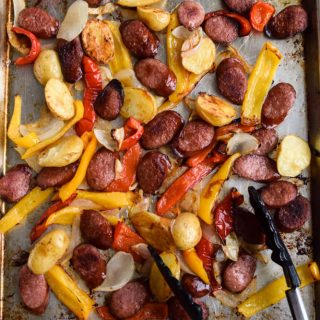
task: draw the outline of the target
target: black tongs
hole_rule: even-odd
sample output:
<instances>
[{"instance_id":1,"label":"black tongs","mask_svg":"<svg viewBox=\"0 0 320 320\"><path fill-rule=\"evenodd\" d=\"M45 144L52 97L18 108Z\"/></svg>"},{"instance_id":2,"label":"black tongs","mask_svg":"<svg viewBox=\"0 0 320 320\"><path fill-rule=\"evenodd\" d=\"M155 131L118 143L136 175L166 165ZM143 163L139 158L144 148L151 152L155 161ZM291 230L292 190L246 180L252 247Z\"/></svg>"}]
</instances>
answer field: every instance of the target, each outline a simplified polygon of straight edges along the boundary
<instances>
[{"instance_id":1,"label":"black tongs","mask_svg":"<svg viewBox=\"0 0 320 320\"><path fill-rule=\"evenodd\" d=\"M148 246L149 251L160 271L170 288L192 320L201 320L203 319L201 306L194 302L191 295L186 292L183 288L179 280L176 279L172 274L170 270L163 261L162 259L156 251L152 246Z\"/></svg>"},{"instance_id":2,"label":"black tongs","mask_svg":"<svg viewBox=\"0 0 320 320\"><path fill-rule=\"evenodd\" d=\"M261 225L266 235L266 244L272 251L271 259L283 268L284 273L287 285L290 289L286 291L286 294L290 309L293 319L298 320L308 320L308 318L303 300L302 299L299 287L301 282L288 251L274 223L270 214L260 196L259 192L254 187L250 186L248 189L249 193L250 202Z\"/></svg>"}]
</instances>

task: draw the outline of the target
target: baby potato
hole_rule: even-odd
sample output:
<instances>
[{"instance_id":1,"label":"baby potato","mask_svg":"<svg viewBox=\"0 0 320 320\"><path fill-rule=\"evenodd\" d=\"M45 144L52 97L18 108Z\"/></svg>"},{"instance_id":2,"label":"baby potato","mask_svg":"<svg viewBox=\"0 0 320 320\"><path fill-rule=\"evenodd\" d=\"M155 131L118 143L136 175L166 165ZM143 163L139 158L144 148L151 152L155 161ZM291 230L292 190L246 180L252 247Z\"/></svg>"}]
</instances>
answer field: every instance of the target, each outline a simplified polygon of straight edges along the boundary
<instances>
[{"instance_id":1,"label":"baby potato","mask_svg":"<svg viewBox=\"0 0 320 320\"><path fill-rule=\"evenodd\" d=\"M158 301L162 302L168 300L171 295L171 290L155 263L153 263L151 268L149 282L150 289ZM175 278L179 279L180 275L180 265L179 261L174 253L170 252L164 252L159 255L170 270Z\"/></svg>"},{"instance_id":2,"label":"baby potato","mask_svg":"<svg viewBox=\"0 0 320 320\"><path fill-rule=\"evenodd\" d=\"M84 147L82 139L75 135L63 137L55 143L47 148L39 154L38 161L39 165L43 167L63 167L75 162L81 157Z\"/></svg>"},{"instance_id":3,"label":"baby potato","mask_svg":"<svg viewBox=\"0 0 320 320\"><path fill-rule=\"evenodd\" d=\"M34 64L34 69L33 67L34 74L36 78L42 85L46 85L47 82L52 78L56 78L61 80L64 78L63 77L60 64L59 59L57 52L51 49L46 49L48 50L42 50L36 60Z\"/></svg>"},{"instance_id":4,"label":"baby potato","mask_svg":"<svg viewBox=\"0 0 320 320\"><path fill-rule=\"evenodd\" d=\"M124 102L120 113L122 117L126 118L133 117L136 119L145 123L149 122L156 114L157 111L156 102L153 96L147 91L145 89L129 87L125 87L124 90L125 95Z\"/></svg>"},{"instance_id":5,"label":"baby potato","mask_svg":"<svg viewBox=\"0 0 320 320\"><path fill-rule=\"evenodd\" d=\"M182 250L186 250L195 247L200 240L202 236L202 232L200 222L198 218L195 214L186 212L178 215L178 216L174 222L171 230L173 238L178 249Z\"/></svg>"},{"instance_id":6,"label":"baby potato","mask_svg":"<svg viewBox=\"0 0 320 320\"><path fill-rule=\"evenodd\" d=\"M277 156L277 168L280 175L288 177L295 177L299 175L305 169L310 165L311 157L311 153L310 148L307 142L300 138L294 135L287 135L282 141L278 149Z\"/></svg>"},{"instance_id":7,"label":"baby potato","mask_svg":"<svg viewBox=\"0 0 320 320\"><path fill-rule=\"evenodd\" d=\"M48 233L37 243L31 251L28 260L28 266L33 273L38 274L44 274L53 267L64 254L69 245L69 238L67 234L64 230L60 229L56 229Z\"/></svg>"},{"instance_id":8,"label":"baby potato","mask_svg":"<svg viewBox=\"0 0 320 320\"><path fill-rule=\"evenodd\" d=\"M166 28L168 25L170 21L170 13L162 9L156 8L149 6L142 6L137 8L137 12L140 19L152 30L158 32Z\"/></svg>"},{"instance_id":9,"label":"baby potato","mask_svg":"<svg viewBox=\"0 0 320 320\"><path fill-rule=\"evenodd\" d=\"M74 100L66 84L62 80L54 78L52 78L46 83L45 90L45 97L47 105L52 114L58 118L65 120L69 120L74 116L75 112L74 104Z\"/></svg>"}]
</instances>

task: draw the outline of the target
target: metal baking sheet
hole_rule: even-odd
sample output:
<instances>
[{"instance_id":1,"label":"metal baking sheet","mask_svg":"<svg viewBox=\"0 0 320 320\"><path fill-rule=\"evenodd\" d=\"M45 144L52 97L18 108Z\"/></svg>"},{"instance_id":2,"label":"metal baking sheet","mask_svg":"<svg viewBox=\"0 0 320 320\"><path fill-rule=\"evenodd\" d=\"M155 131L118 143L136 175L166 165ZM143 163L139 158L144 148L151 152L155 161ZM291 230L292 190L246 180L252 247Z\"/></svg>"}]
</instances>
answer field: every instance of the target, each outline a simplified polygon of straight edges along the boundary
<instances>
[{"instance_id":1,"label":"metal baking sheet","mask_svg":"<svg viewBox=\"0 0 320 320\"><path fill-rule=\"evenodd\" d=\"M312 22L304 38L300 35L288 40L271 40L280 50L284 57L273 83L282 81L291 83L297 91L297 100L288 117L277 129L280 139L288 134L295 134L305 139L309 136L313 147L316 148L317 139L320 150L320 86L319 39L320 1L316 0L303 1ZM31 66L16 68L11 62L17 56L16 52L8 50L5 40L5 25L0 24L1 74L10 73L6 84L6 76L0 77L0 165L4 170L21 161L11 143L6 144L5 134L7 111L10 118L13 107L13 96L20 93L23 100L23 122L28 122L37 118L44 101L43 88L34 78ZM51 292L48 308L42 316L35 316L25 311L19 297L17 276L19 268L14 266L15 259L23 251L29 251L30 247L29 236L30 229L42 212L43 208L33 213L23 225L17 227L5 236L5 242L0 235L0 271L1 275L0 288L0 319L16 320L21 319L75 319L74 315L65 308ZM315 214L320 210L320 197L316 195L320 187L320 162L318 157L320 153L315 150L315 155L311 169L303 173L306 183L300 190L302 194L309 197L311 187L313 210L313 223L309 223L302 229L292 234L284 234L284 239L291 252L294 262L298 265L320 256L319 239L320 216ZM261 34L254 33L248 37L238 39L234 45L246 59L253 65L263 44L267 39ZM303 289L303 296L310 319L320 319L320 287L311 285ZM287 303L284 299L282 302L265 310L252 318L257 319L291 319ZM241 319L233 310L224 307L210 298L205 298L210 310L210 319ZM281 274L281 269L272 262L265 265L260 264L257 272L258 288L264 285ZM190 96L195 95L202 90L212 94L216 93L214 74L208 74L199 84ZM73 1L57 0L51 1L54 5L51 13L61 19L66 8ZM244 195L250 182L232 177L227 183L225 187L236 186ZM222 8L221 0L200 0L207 12ZM273 0L268 2L272 3L278 11L290 4L300 4L299 0ZM6 21L8 11L11 6L9 1L1 0L0 7L0 21ZM182 0L168 0L167 6L170 11ZM186 116L185 108L180 104L177 109ZM32 0L27 0L28 5L33 5L38 1ZM103 295L97 295L97 301L103 302ZM164 59L165 46L159 56ZM269 250L264 250L264 255L270 256ZM315 231L312 237L312 224ZM49 4L50 0L41 0ZM223 48L218 45L218 51Z\"/></svg>"}]
</instances>

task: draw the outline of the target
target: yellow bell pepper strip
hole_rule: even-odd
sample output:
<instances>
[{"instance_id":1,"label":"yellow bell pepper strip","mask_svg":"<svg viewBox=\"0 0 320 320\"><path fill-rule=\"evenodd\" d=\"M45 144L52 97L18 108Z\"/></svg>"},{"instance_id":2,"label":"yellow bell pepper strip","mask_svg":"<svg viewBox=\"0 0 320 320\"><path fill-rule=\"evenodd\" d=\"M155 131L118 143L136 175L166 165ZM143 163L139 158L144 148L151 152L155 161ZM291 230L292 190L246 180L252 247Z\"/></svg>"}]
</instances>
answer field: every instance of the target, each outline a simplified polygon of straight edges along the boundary
<instances>
[{"instance_id":1,"label":"yellow bell pepper strip","mask_svg":"<svg viewBox=\"0 0 320 320\"><path fill-rule=\"evenodd\" d=\"M101 205L107 209L113 209L122 207L127 206L131 206L133 203L134 198L134 194L131 192L94 192L79 190L76 191L77 195L77 199L85 199L90 200L100 205Z\"/></svg>"},{"instance_id":2,"label":"yellow bell pepper strip","mask_svg":"<svg viewBox=\"0 0 320 320\"><path fill-rule=\"evenodd\" d=\"M183 252L183 256L189 268L203 281L207 284L211 284L207 273L204 267L203 262L198 255L195 249L191 248L192 249L184 250Z\"/></svg>"},{"instance_id":3,"label":"yellow bell pepper strip","mask_svg":"<svg viewBox=\"0 0 320 320\"><path fill-rule=\"evenodd\" d=\"M23 137L21 136L20 131L21 120L22 106L22 101L21 96L17 95L16 95L14 99L14 109L12 117L9 126L7 134L10 140L12 140L17 146L25 148L29 148L38 143L39 141L38 137L37 137L36 133L32 132L27 135Z\"/></svg>"},{"instance_id":4,"label":"yellow bell pepper strip","mask_svg":"<svg viewBox=\"0 0 320 320\"><path fill-rule=\"evenodd\" d=\"M48 197L50 197L53 192L53 188L49 188L44 190L38 187L36 187L11 208L0 221L0 233L4 233L10 230L18 224L27 216L31 213L38 207L46 201Z\"/></svg>"},{"instance_id":5,"label":"yellow bell pepper strip","mask_svg":"<svg viewBox=\"0 0 320 320\"><path fill-rule=\"evenodd\" d=\"M97 140L94 135L93 132L86 132L85 131L84 136L89 137L90 140L86 147L81 159L75 175L74 175L73 179L61 187L59 191L59 196L62 201L64 201L70 197L77 189L84 179L85 178L87 169L92 158L95 153L97 146ZM87 139L83 137L83 140Z\"/></svg>"},{"instance_id":6,"label":"yellow bell pepper strip","mask_svg":"<svg viewBox=\"0 0 320 320\"><path fill-rule=\"evenodd\" d=\"M23 154L22 159L26 159L31 157L41 150L52 144L58 140L83 117L84 109L82 102L80 100L76 100L74 103L75 108L76 112L74 117L66 123L62 130L53 136L38 143L31 147L27 149L25 153Z\"/></svg>"},{"instance_id":7,"label":"yellow bell pepper strip","mask_svg":"<svg viewBox=\"0 0 320 320\"><path fill-rule=\"evenodd\" d=\"M113 59L109 62L109 66L112 73L114 75L120 71L126 69L133 69L132 64L129 52L125 46L122 40L122 38L119 29L119 24L118 22L110 21L105 21L108 25L112 33L115 47L115 54Z\"/></svg>"},{"instance_id":8,"label":"yellow bell pepper strip","mask_svg":"<svg viewBox=\"0 0 320 320\"><path fill-rule=\"evenodd\" d=\"M66 306L81 320L88 319L89 313L93 310L95 302L83 291L63 269L63 268L55 264L45 275L45 277L51 290L52 290L60 301Z\"/></svg>"},{"instance_id":9,"label":"yellow bell pepper strip","mask_svg":"<svg viewBox=\"0 0 320 320\"><path fill-rule=\"evenodd\" d=\"M160 1L161 0L118 0L117 3L119 5L127 7L134 7L150 5L156 3Z\"/></svg>"},{"instance_id":10,"label":"yellow bell pepper strip","mask_svg":"<svg viewBox=\"0 0 320 320\"><path fill-rule=\"evenodd\" d=\"M248 298L245 301L238 305L237 310L239 312L246 317L250 317L254 315L264 309L281 301L286 296L285 291L288 290L284 276L283 276L270 283ZM297 268L297 271L301 281L301 288L312 283L320 280L319 268L315 261L310 263L302 265Z\"/></svg>"},{"instance_id":11,"label":"yellow bell pepper strip","mask_svg":"<svg viewBox=\"0 0 320 320\"><path fill-rule=\"evenodd\" d=\"M198 215L205 223L209 224L213 224L213 216L212 211L216 203L219 194L222 187L224 183L228 178L235 160L240 157L240 153L236 153L228 158L217 171L201 193L200 200Z\"/></svg>"},{"instance_id":12,"label":"yellow bell pepper strip","mask_svg":"<svg viewBox=\"0 0 320 320\"><path fill-rule=\"evenodd\" d=\"M46 227L53 224L68 225L73 223L73 219L77 216L81 214L83 210L78 207L73 206L69 206L64 208L57 211L48 217L48 218L45 223Z\"/></svg>"},{"instance_id":13,"label":"yellow bell pepper strip","mask_svg":"<svg viewBox=\"0 0 320 320\"><path fill-rule=\"evenodd\" d=\"M258 58L251 74L249 78L248 85L244 100L242 107L241 119L241 123L245 125L255 125L260 124L261 120L261 112L264 101L267 94L269 90L275 75L278 67L282 58L280 51L270 43L266 42L261 50Z\"/></svg>"}]
</instances>

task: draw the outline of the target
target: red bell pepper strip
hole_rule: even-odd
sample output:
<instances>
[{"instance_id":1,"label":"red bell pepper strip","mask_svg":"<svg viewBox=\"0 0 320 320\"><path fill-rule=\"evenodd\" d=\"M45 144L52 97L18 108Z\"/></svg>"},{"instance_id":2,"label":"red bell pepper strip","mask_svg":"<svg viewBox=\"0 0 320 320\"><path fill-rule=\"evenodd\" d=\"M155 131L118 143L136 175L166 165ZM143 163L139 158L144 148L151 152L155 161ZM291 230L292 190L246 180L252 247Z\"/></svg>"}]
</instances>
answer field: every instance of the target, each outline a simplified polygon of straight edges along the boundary
<instances>
[{"instance_id":1,"label":"red bell pepper strip","mask_svg":"<svg viewBox=\"0 0 320 320\"><path fill-rule=\"evenodd\" d=\"M46 230L47 229L46 222L49 216L50 216L57 211L64 208L65 207L69 206L71 202L75 199L77 195L76 194L72 194L72 196L66 200L65 201L61 201L61 200L56 202L47 209L41 216L39 220L36 224L32 229L30 234L30 238L31 242L33 242L39 238Z\"/></svg>"},{"instance_id":2,"label":"red bell pepper strip","mask_svg":"<svg viewBox=\"0 0 320 320\"><path fill-rule=\"evenodd\" d=\"M168 318L168 307L166 303L146 303L140 311L133 316L125 319L127 320L167 320Z\"/></svg>"},{"instance_id":3,"label":"red bell pepper strip","mask_svg":"<svg viewBox=\"0 0 320 320\"><path fill-rule=\"evenodd\" d=\"M213 214L214 218L214 222L216 230L223 242L233 229L233 222L234 208L242 204L244 200L243 196L238 192L236 188L232 188L230 192L221 202L217 204Z\"/></svg>"},{"instance_id":4,"label":"red bell pepper strip","mask_svg":"<svg viewBox=\"0 0 320 320\"><path fill-rule=\"evenodd\" d=\"M260 1L256 2L251 8L249 16L252 27L257 31L263 32L264 28L271 18L275 12L275 9L271 4Z\"/></svg>"},{"instance_id":5,"label":"red bell pepper strip","mask_svg":"<svg viewBox=\"0 0 320 320\"><path fill-rule=\"evenodd\" d=\"M110 312L109 307L105 306L100 306L102 307L98 307L95 309L99 317L103 320L116 320L115 316L114 318L113 316Z\"/></svg>"},{"instance_id":6,"label":"red bell pepper strip","mask_svg":"<svg viewBox=\"0 0 320 320\"><path fill-rule=\"evenodd\" d=\"M212 171L216 165L224 161L226 158L225 156L218 153L215 153L212 157L202 162L196 166L188 170L182 175L174 181L158 201L156 205L156 210L157 214L162 215L169 211L171 209L179 202L189 189L190 189L200 181Z\"/></svg>"},{"instance_id":7,"label":"red bell pepper strip","mask_svg":"<svg viewBox=\"0 0 320 320\"><path fill-rule=\"evenodd\" d=\"M209 146L197 153L193 156L187 159L186 164L190 167L194 167L201 163L201 162L205 160L214 147L216 143L215 139Z\"/></svg>"},{"instance_id":8,"label":"red bell pepper strip","mask_svg":"<svg viewBox=\"0 0 320 320\"><path fill-rule=\"evenodd\" d=\"M244 133L248 133L252 132L256 129L255 126L242 125L240 122L235 122L230 124L217 128L215 132L215 138L218 140L225 136L229 134L242 132Z\"/></svg>"},{"instance_id":9,"label":"red bell pepper strip","mask_svg":"<svg viewBox=\"0 0 320 320\"><path fill-rule=\"evenodd\" d=\"M137 120L132 117L130 117L125 123L124 128L125 134L125 138L120 147L119 151L123 151L128 149L138 142L142 135L143 135L144 129L140 121Z\"/></svg>"},{"instance_id":10,"label":"red bell pepper strip","mask_svg":"<svg viewBox=\"0 0 320 320\"><path fill-rule=\"evenodd\" d=\"M31 48L27 56L17 58L15 62L16 65L23 65L30 64L34 62L38 56L41 50L41 46L40 42L34 34L29 31L19 27L13 27L12 29L15 33L25 35L30 40L31 44Z\"/></svg>"},{"instance_id":11,"label":"red bell pepper strip","mask_svg":"<svg viewBox=\"0 0 320 320\"><path fill-rule=\"evenodd\" d=\"M82 63L84 68L85 78L85 87L83 101L84 109L84 113L83 118L76 125L76 132L80 137L84 132L88 131L92 131L95 122L96 116L93 105L99 93L102 89L102 82L101 73L98 66L93 60L86 56L83 56Z\"/></svg>"},{"instance_id":12,"label":"red bell pepper strip","mask_svg":"<svg viewBox=\"0 0 320 320\"><path fill-rule=\"evenodd\" d=\"M134 183L136 175L136 170L140 159L141 153L141 146L137 143L130 148L129 148L123 157L122 162L123 169L120 175L120 178L115 180L107 187L106 192L125 192L129 191L130 186Z\"/></svg>"}]
</instances>

